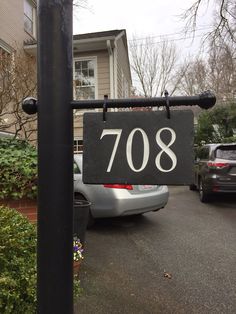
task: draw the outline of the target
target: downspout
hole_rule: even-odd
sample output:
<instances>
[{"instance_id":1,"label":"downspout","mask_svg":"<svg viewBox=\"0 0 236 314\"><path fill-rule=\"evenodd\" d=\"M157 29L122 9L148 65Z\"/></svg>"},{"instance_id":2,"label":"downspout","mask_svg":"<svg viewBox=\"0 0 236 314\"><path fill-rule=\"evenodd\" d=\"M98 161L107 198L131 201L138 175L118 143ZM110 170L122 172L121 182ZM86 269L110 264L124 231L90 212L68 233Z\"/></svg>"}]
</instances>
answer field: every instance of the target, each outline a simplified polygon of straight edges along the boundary
<instances>
[{"instance_id":1,"label":"downspout","mask_svg":"<svg viewBox=\"0 0 236 314\"><path fill-rule=\"evenodd\" d=\"M114 60L114 98L118 99L118 64L117 47L117 42L115 39L113 52Z\"/></svg>"},{"instance_id":2,"label":"downspout","mask_svg":"<svg viewBox=\"0 0 236 314\"><path fill-rule=\"evenodd\" d=\"M107 40L107 46L109 57L109 65L110 81L110 98L114 98L114 61L113 50L111 46L111 41L109 40Z\"/></svg>"}]
</instances>

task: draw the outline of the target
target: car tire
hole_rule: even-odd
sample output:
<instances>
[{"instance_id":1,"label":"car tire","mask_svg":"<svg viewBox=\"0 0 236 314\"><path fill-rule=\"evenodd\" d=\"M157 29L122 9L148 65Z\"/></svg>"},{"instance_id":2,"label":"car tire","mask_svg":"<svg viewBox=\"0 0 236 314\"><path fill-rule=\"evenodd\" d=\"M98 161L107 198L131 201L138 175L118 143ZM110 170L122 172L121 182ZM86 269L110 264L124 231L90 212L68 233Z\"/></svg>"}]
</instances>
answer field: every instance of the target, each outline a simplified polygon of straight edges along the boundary
<instances>
[{"instance_id":1,"label":"car tire","mask_svg":"<svg viewBox=\"0 0 236 314\"><path fill-rule=\"evenodd\" d=\"M87 226L87 229L89 229L95 224L95 220L93 216L92 217L91 209L89 209L89 214ZM88 201L87 200L83 195L79 193L75 193L75 199L78 200L84 200Z\"/></svg>"},{"instance_id":2,"label":"car tire","mask_svg":"<svg viewBox=\"0 0 236 314\"><path fill-rule=\"evenodd\" d=\"M191 184L190 186L189 184L189 190L194 191L197 189L196 185L195 184Z\"/></svg>"},{"instance_id":3,"label":"car tire","mask_svg":"<svg viewBox=\"0 0 236 314\"><path fill-rule=\"evenodd\" d=\"M200 180L199 178L199 194L200 200L202 203L206 203L209 202L209 194L207 193L206 192L204 189L202 182L201 178Z\"/></svg>"}]
</instances>

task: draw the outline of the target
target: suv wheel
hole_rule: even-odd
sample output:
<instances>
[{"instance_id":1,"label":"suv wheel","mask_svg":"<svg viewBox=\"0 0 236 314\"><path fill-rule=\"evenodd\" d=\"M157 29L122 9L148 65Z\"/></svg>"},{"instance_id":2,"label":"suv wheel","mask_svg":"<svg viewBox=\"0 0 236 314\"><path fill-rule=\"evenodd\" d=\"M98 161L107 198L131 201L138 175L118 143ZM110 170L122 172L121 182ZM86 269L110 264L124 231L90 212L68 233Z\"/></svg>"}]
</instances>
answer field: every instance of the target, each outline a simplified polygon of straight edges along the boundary
<instances>
[{"instance_id":1,"label":"suv wheel","mask_svg":"<svg viewBox=\"0 0 236 314\"><path fill-rule=\"evenodd\" d=\"M201 178L200 180L199 178L199 193L200 201L204 203L208 202L209 200L209 194L207 194L203 187L202 182Z\"/></svg>"}]
</instances>

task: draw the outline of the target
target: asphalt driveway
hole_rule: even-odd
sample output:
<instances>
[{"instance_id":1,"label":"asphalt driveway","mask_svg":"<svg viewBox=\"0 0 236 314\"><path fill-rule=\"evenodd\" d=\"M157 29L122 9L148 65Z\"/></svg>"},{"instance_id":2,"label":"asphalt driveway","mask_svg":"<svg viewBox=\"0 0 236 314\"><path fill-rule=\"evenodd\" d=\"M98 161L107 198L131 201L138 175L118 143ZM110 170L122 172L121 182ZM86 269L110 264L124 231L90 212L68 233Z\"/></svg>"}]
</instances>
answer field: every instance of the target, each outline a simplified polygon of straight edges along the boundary
<instances>
[{"instance_id":1,"label":"asphalt driveway","mask_svg":"<svg viewBox=\"0 0 236 314\"><path fill-rule=\"evenodd\" d=\"M218 198L210 205L200 203L197 192L189 191L187 187L171 187L168 206L160 211L155 213L146 214L141 217L130 217L115 219L105 219L98 221L95 227L87 233L87 239L85 259L81 268L81 284L84 290L83 294L75 306L75 313L103 313L125 313L129 314L156 313L236 313L236 197Z\"/></svg>"}]
</instances>

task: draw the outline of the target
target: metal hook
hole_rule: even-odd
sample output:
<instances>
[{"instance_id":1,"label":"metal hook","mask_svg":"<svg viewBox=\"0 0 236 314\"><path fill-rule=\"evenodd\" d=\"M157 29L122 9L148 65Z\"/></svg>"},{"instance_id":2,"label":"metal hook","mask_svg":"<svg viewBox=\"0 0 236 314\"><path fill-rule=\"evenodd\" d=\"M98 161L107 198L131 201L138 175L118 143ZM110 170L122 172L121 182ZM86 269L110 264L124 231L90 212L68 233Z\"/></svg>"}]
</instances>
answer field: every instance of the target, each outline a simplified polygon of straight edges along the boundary
<instances>
[{"instance_id":1,"label":"metal hook","mask_svg":"<svg viewBox=\"0 0 236 314\"><path fill-rule=\"evenodd\" d=\"M106 118L107 106L107 102L108 96L106 95L104 95L103 111L103 121L106 122Z\"/></svg>"},{"instance_id":2,"label":"metal hook","mask_svg":"<svg viewBox=\"0 0 236 314\"><path fill-rule=\"evenodd\" d=\"M170 112L169 99L169 95L167 90L165 90L164 95L166 99L166 104L167 118L170 119Z\"/></svg>"}]
</instances>

